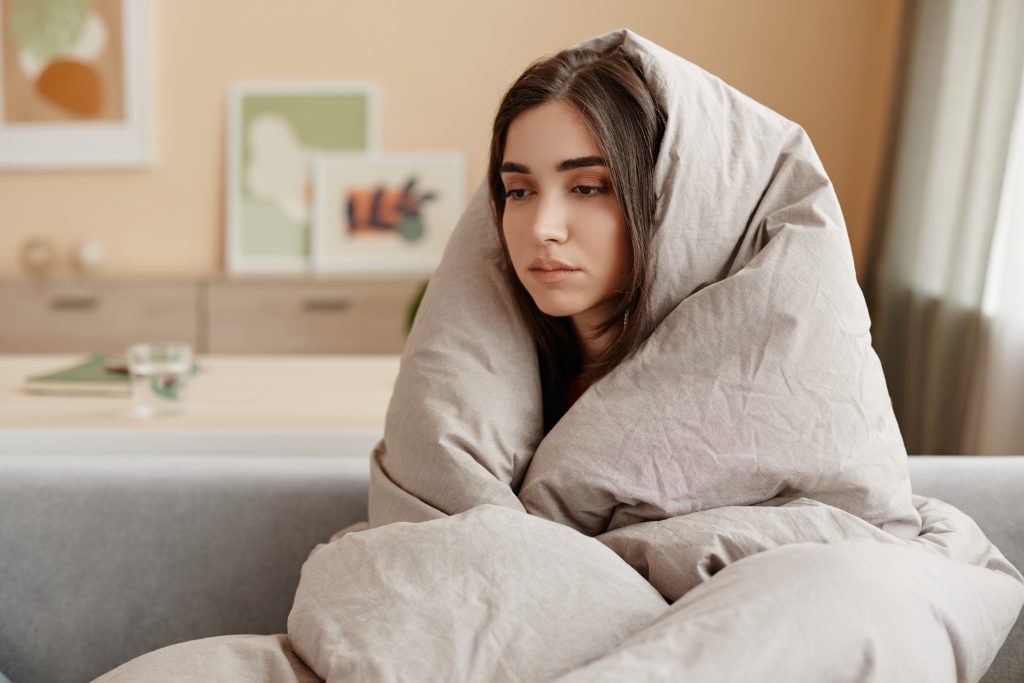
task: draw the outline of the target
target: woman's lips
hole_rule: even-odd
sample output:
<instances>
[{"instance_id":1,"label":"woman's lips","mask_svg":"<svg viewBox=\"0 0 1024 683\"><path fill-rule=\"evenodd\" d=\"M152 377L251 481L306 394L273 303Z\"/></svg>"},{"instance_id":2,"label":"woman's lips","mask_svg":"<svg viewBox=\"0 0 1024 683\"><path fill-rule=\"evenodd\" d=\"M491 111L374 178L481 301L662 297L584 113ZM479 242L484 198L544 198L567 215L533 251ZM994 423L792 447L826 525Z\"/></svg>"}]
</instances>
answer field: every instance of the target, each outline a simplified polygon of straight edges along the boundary
<instances>
[{"instance_id":1,"label":"woman's lips","mask_svg":"<svg viewBox=\"0 0 1024 683\"><path fill-rule=\"evenodd\" d=\"M530 263L529 270L531 276L539 282L546 284L556 284L565 281L580 270L571 265L554 259L547 259L539 258Z\"/></svg>"},{"instance_id":2,"label":"woman's lips","mask_svg":"<svg viewBox=\"0 0 1024 683\"><path fill-rule=\"evenodd\" d=\"M530 269L530 273L534 279L545 284L556 284L564 281L580 271L577 269L554 269L550 270L538 269Z\"/></svg>"}]
</instances>

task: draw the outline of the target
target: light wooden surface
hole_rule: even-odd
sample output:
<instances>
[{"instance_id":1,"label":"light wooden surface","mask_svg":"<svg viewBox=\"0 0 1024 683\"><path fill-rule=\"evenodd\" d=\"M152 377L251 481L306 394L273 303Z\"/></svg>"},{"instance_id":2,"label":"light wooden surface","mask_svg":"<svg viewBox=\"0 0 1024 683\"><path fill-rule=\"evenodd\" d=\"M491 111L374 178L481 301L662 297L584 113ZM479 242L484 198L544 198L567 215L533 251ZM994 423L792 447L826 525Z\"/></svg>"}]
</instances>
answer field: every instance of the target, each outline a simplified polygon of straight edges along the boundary
<instances>
[{"instance_id":1,"label":"light wooden surface","mask_svg":"<svg viewBox=\"0 0 1024 683\"><path fill-rule=\"evenodd\" d=\"M25 377L55 370L80 361L81 355L0 355L0 430L71 430L191 432L218 431L281 433L332 432L382 434L387 406L399 368L399 356L198 356L201 371L189 382L188 409L185 415L142 420L132 416L130 397L75 397L27 395L21 390Z\"/></svg>"}]
</instances>

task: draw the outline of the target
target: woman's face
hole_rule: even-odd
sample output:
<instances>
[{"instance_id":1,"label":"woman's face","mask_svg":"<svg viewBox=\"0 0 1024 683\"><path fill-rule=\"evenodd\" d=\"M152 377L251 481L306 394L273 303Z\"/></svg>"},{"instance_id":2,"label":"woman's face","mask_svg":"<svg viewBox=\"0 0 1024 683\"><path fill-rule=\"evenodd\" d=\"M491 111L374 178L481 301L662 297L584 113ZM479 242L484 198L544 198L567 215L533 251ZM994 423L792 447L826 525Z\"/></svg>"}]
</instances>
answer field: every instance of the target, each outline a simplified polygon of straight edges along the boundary
<instances>
[{"instance_id":1,"label":"woman's face","mask_svg":"<svg viewBox=\"0 0 1024 683\"><path fill-rule=\"evenodd\" d=\"M553 101L530 109L515 117L508 130L501 171L506 197L502 228L515 272L539 309L550 316L571 316L578 330L588 332L605 320L618 292L623 290L629 262L629 243L624 217L615 195L610 172L593 138L572 107Z\"/></svg>"}]
</instances>

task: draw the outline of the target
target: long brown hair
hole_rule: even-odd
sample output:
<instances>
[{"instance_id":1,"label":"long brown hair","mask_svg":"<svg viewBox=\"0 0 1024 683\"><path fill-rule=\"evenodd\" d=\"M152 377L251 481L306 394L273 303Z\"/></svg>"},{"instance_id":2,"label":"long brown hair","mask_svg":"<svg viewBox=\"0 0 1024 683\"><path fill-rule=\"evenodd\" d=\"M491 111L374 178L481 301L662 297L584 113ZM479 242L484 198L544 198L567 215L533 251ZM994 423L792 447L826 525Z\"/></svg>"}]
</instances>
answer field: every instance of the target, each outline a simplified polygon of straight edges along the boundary
<instances>
[{"instance_id":1,"label":"long brown hair","mask_svg":"<svg viewBox=\"0 0 1024 683\"><path fill-rule=\"evenodd\" d=\"M575 377L587 385L605 375L636 349L649 333L648 299L650 283L649 250L653 235L657 196L654 181L654 169L664 130L664 118L637 67L619 47L604 53L585 49L570 49L533 63L513 84L503 98L494 121L488 173L492 209L504 249L506 274L517 302L538 349L544 398L545 431L560 418L567 402L569 385ZM550 102L562 102L577 110L608 164L614 191L627 227L631 258L626 284L610 316L594 333L599 336L620 325L623 329L593 363L583 366L581 345L569 318L548 316L539 310L513 270L502 228L506 194L500 172L509 126L518 115L532 108Z\"/></svg>"}]
</instances>

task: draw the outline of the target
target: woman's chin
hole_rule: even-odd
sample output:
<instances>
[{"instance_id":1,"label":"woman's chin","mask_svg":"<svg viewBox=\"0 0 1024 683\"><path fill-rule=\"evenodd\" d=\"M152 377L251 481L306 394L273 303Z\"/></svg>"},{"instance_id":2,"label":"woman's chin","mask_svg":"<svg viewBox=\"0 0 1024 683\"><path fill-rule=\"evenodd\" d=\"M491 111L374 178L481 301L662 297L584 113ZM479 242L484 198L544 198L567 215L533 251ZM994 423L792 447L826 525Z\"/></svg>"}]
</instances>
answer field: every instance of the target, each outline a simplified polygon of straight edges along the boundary
<instances>
[{"instance_id":1,"label":"woman's chin","mask_svg":"<svg viewBox=\"0 0 1024 683\"><path fill-rule=\"evenodd\" d=\"M534 303L541 312L552 317L566 317L574 315L580 312L580 307L569 304L566 302L552 301L548 299L541 299L534 297Z\"/></svg>"}]
</instances>

